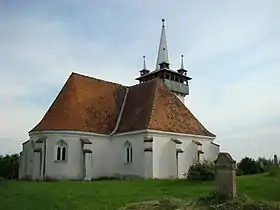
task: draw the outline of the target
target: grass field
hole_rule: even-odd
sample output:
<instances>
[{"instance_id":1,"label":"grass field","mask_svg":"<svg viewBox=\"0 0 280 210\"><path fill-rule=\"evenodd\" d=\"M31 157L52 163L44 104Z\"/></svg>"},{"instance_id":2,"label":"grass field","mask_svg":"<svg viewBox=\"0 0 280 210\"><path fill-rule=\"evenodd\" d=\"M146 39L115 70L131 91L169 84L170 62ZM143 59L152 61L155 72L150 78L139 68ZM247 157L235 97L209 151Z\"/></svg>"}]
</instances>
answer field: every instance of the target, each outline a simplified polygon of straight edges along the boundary
<instances>
[{"instance_id":1,"label":"grass field","mask_svg":"<svg viewBox=\"0 0 280 210\"><path fill-rule=\"evenodd\" d=\"M14 181L0 181L0 209L10 210L46 210L63 209L67 210L88 209L94 210L103 209L101 210L117 209L129 203L158 199L166 196L170 196L187 200L196 198L200 195L202 195L214 190L214 182L197 183L193 183L182 180L134 180L132 181L107 181L85 182L36 182ZM266 201L280 201L280 178L273 178L262 175L257 175L253 176L244 176L238 178L238 191L246 194L251 198L255 200Z\"/></svg>"}]
</instances>

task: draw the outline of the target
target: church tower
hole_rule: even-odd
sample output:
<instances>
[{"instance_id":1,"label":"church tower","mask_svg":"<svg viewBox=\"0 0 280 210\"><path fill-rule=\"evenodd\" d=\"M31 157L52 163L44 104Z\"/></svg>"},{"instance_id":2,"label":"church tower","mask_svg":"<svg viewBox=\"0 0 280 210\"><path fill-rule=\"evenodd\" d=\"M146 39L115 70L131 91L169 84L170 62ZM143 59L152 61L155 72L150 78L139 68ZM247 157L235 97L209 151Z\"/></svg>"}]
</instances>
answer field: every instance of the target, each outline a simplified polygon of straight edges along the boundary
<instances>
[{"instance_id":1,"label":"church tower","mask_svg":"<svg viewBox=\"0 0 280 210\"><path fill-rule=\"evenodd\" d=\"M144 60L144 63L143 68L140 72L140 77L136 78L136 80L137 80L141 83L148 81L155 78L159 78L163 80L167 87L184 103L184 99L186 95L189 95L189 88L188 81L193 79L187 76L187 71L188 70L184 69L184 64L183 55L181 55L181 67L177 71L175 70L170 69L170 66L168 52L166 37L165 28L165 21L166 20L162 19L162 25L160 41L159 46L157 59L156 66L155 70L151 71L147 70L145 56L143 56Z\"/></svg>"}]
</instances>

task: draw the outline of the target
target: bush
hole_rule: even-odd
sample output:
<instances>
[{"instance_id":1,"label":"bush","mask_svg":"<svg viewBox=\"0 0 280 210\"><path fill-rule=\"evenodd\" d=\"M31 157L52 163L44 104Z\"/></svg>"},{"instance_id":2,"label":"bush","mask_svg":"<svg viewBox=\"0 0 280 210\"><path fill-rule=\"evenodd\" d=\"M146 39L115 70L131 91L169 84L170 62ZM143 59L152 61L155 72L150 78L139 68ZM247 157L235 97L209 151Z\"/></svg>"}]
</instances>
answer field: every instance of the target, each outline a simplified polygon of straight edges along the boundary
<instances>
[{"instance_id":1,"label":"bush","mask_svg":"<svg viewBox=\"0 0 280 210\"><path fill-rule=\"evenodd\" d=\"M243 158L240 162L240 163L237 164L238 169L241 173L242 174L246 175L253 174L257 174L261 172L262 172L260 164L253 159L248 157Z\"/></svg>"},{"instance_id":2,"label":"bush","mask_svg":"<svg viewBox=\"0 0 280 210\"><path fill-rule=\"evenodd\" d=\"M0 177L2 177L6 179L16 179L18 178L19 162L19 156L18 154L14 154L12 155L0 156Z\"/></svg>"},{"instance_id":3,"label":"bush","mask_svg":"<svg viewBox=\"0 0 280 210\"><path fill-rule=\"evenodd\" d=\"M248 157L244 157L237 165L237 176L253 174L259 174L263 173L270 172L272 166L273 167L274 167L274 163L272 159L267 159L263 157L260 157L256 160L253 159Z\"/></svg>"},{"instance_id":4,"label":"bush","mask_svg":"<svg viewBox=\"0 0 280 210\"><path fill-rule=\"evenodd\" d=\"M279 177L280 179L280 170L279 166L271 166L269 169L268 174L269 176L274 177Z\"/></svg>"},{"instance_id":5,"label":"bush","mask_svg":"<svg viewBox=\"0 0 280 210\"><path fill-rule=\"evenodd\" d=\"M261 157L260 156L256 162L259 164L260 168L259 173L266 172L268 172L270 169L274 164L272 159L268 159Z\"/></svg>"},{"instance_id":6,"label":"bush","mask_svg":"<svg viewBox=\"0 0 280 210\"><path fill-rule=\"evenodd\" d=\"M191 166L188 172L187 178L191 180L200 181L210 181L215 179L215 167L214 163L207 161L205 161L201 163L199 162L196 163Z\"/></svg>"},{"instance_id":7,"label":"bush","mask_svg":"<svg viewBox=\"0 0 280 210\"><path fill-rule=\"evenodd\" d=\"M236 172L236 176L242 176L243 175L243 171L241 169L237 168Z\"/></svg>"}]
</instances>

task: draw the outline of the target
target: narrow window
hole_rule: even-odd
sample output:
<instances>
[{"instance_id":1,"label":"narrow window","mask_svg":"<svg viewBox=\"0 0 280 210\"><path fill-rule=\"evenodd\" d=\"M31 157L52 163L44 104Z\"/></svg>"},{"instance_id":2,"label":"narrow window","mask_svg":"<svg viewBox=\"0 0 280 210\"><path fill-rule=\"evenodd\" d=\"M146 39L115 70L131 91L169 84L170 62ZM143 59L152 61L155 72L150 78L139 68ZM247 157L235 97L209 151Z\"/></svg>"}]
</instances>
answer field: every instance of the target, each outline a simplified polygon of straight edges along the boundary
<instances>
[{"instance_id":1,"label":"narrow window","mask_svg":"<svg viewBox=\"0 0 280 210\"><path fill-rule=\"evenodd\" d=\"M125 148L125 162L128 163L132 163L132 147L130 142L128 141L127 140L124 146Z\"/></svg>"},{"instance_id":2,"label":"narrow window","mask_svg":"<svg viewBox=\"0 0 280 210\"><path fill-rule=\"evenodd\" d=\"M65 145L62 149L62 160L66 160L66 148Z\"/></svg>"},{"instance_id":3,"label":"narrow window","mask_svg":"<svg viewBox=\"0 0 280 210\"><path fill-rule=\"evenodd\" d=\"M57 147L57 160L61 160L61 148L59 147Z\"/></svg>"},{"instance_id":4,"label":"narrow window","mask_svg":"<svg viewBox=\"0 0 280 210\"><path fill-rule=\"evenodd\" d=\"M132 147L130 147L130 162L132 162Z\"/></svg>"},{"instance_id":5,"label":"narrow window","mask_svg":"<svg viewBox=\"0 0 280 210\"><path fill-rule=\"evenodd\" d=\"M126 162L129 163L130 161L130 153L129 155L130 151L129 147L127 147L126 150L127 150L126 153Z\"/></svg>"}]
</instances>

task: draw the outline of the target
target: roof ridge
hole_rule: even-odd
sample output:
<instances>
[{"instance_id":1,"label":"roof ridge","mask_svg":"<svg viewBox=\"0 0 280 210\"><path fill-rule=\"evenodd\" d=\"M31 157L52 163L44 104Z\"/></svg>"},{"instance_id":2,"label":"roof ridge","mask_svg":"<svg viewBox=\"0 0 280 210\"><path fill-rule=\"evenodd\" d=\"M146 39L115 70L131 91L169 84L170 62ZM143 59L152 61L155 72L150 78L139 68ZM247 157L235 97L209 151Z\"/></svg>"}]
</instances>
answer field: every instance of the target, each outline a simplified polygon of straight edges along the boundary
<instances>
[{"instance_id":1,"label":"roof ridge","mask_svg":"<svg viewBox=\"0 0 280 210\"><path fill-rule=\"evenodd\" d=\"M93 77L86 75L75 72L72 72L71 75L75 75L83 77L94 80L105 83L110 83L108 84L116 85L124 87L128 87L128 86L120 84L120 83L113 82L102 79L101 79L94 77Z\"/></svg>"},{"instance_id":2,"label":"roof ridge","mask_svg":"<svg viewBox=\"0 0 280 210\"><path fill-rule=\"evenodd\" d=\"M156 80L158 80L158 78L153 78L153 79L146 81L142 83L134 84L136 85L129 86L127 87L132 88L138 86L143 86L147 84L152 83Z\"/></svg>"},{"instance_id":3,"label":"roof ridge","mask_svg":"<svg viewBox=\"0 0 280 210\"><path fill-rule=\"evenodd\" d=\"M122 105L117 121L114 129L110 134L110 135L114 135L117 131L119 127L119 123L120 124L123 112L123 111L125 107L126 102L128 93L129 92L129 88L126 87L126 91L123 101Z\"/></svg>"},{"instance_id":4,"label":"roof ridge","mask_svg":"<svg viewBox=\"0 0 280 210\"><path fill-rule=\"evenodd\" d=\"M156 83L155 86L153 96L153 98L151 110L149 117L148 124L147 123L147 128L149 128L151 123L151 120L153 116L155 108L156 94L158 90L159 82L160 82L159 79L155 78L157 79L151 80Z\"/></svg>"}]
</instances>

